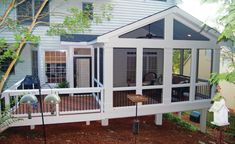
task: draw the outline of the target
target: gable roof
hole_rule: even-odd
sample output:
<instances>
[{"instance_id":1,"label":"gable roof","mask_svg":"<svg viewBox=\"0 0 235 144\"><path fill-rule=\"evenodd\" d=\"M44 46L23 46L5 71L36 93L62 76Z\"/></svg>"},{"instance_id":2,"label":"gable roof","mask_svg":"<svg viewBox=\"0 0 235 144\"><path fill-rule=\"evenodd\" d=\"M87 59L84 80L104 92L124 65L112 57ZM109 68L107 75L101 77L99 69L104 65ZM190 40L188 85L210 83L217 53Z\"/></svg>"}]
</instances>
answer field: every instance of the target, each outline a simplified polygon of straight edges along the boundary
<instances>
[{"instance_id":1,"label":"gable roof","mask_svg":"<svg viewBox=\"0 0 235 144\"><path fill-rule=\"evenodd\" d=\"M216 39L220 34L219 32L212 28L206 25L202 22L191 15L184 11L178 7L176 6L174 6L153 14L141 19L131 23L118 28L104 34L100 36L98 36L96 42L105 42L110 38L114 37L115 36L120 36L120 35L131 31L146 25L151 23L157 20L159 20L170 14L174 14L184 19L191 24L196 26L202 30L200 31L203 31L207 33Z\"/></svg>"}]
</instances>

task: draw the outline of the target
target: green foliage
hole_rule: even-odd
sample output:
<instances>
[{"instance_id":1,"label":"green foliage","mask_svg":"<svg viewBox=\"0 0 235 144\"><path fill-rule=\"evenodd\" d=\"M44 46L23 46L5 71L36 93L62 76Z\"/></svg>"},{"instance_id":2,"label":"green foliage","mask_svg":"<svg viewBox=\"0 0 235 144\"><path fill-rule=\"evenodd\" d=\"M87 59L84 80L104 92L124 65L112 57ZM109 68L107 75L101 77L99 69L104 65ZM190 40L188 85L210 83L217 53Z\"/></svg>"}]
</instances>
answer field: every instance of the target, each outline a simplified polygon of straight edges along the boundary
<instances>
[{"instance_id":1,"label":"green foliage","mask_svg":"<svg viewBox=\"0 0 235 144\"><path fill-rule=\"evenodd\" d=\"M233 0L200 0L204 3L220 3L220 10L218 12L219 15L217 19L218 19L218 23L223 26L224 26L224 28L219 38L218 37L218 42L222 41L223 40L231 40L234 44L235 42L235 1Z\"/></svg>"},{"instance_id":2,"label":"green foliage","mask_svg":"<svg viewBox=\"0 0 235 144\"><path fill-rule=\"evenodd\" d=\"M0 129L3 129L16 122L22 120L11 115L11 109L9 107L7 108L1 113L0 118Z\"/></svg>"},{"instance_id":3,"label":"green foliage","mask_svg":"<svg viewBox=\"0 0 235 144\"><path fill-rule=\"evenodd\" d=\"M69 82L65 81L61 81L63 82L58 83L57 88L69 88Z\"/></svg>"},{"instance_id":4,"label":"green foliage","mask_svg":"<svg viewBox=\"0 0 235 144\"><path fill-rule=\"evenodd\" d=\"M181 54L181 50L177 49L173 51L173 73L178 74L180 74L180 62ZM185 50L184 48L183 53L184 61L183 66L187 61L188 59L191 55L191 51L189 50Z\"/></svg>"},{"instance_id":5,"label":"green foliage","mask_svg":"<svg viewBox=\"0 0 235 144\"><path fill-rule=\"evenodd\" d=\"M220 92L217 92L214 96L212 100L215 101L220 101L223 97Z\"/></svg>"},{"instance_id":6,"label":"green foliage","mask_svg":"<svg viewBox=\"0 0 235 144\"><path fill-rule=\"evenodd\" d=\"M182 127L190 131L194 132L198 131L198 128L189 123L184 121L178 117L174 116L173 114L167 113L165 115L164 113L164 118L168 119L169 121L173 122Z\"/></svg>"},{"instance_id":7,"label":"green foliage","mask_svg":"<svg viewBox=\"0 0 235 144\"><path fill-rule=\"evenodd\" d=\"M231 72L221 73L220 74L216 73L212 73L210 78L209 80L210 84L214 85L218 85L220 81L223 81L224 80L228 82L233 83L235 84L235 71Z\"/></svg>"}]
</instances>

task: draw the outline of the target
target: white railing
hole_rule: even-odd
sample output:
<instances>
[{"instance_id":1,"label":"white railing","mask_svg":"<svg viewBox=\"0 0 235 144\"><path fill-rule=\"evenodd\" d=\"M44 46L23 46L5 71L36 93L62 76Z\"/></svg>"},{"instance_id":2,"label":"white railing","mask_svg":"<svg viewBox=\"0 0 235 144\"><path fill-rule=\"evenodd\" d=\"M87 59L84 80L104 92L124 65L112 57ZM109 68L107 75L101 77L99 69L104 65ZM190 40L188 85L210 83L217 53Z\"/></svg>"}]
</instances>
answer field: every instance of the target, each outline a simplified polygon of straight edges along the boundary
<instances>
[{"instance_id":1,"label":"white railing","mask_svg":"<svg viewBox=\"0 0 235 144\"><path fill-rule=\"evenodd\" d=\"M103 112L103 88L101 87L92 87L90 88L64 88L46 89L42 89L41 92L42 97L44 100L45 95L53 93L59 94L59 95L61 99L61 103L56 105L56 109L55 114L58 115L70 114L81 113L86 113ZM8 106L13 103L15 105L11 106L13 114L16 116L25 117L27 116L27 104L20 104L19 106L19 96L25 95L26 94L30 94L37 95L39 99L39 90L37 89L17 90L7 89L9 90L5 90L2 94L2 98L4 98L5 102L5 106ZM44 109L43 111L45 115L49 115L50 113L50 105L46 104L43 103L43 107ZM37 108L32 110L32 116L38 116L40 112L39 107L40 104L38 102L37 107Z\"/></svg>"}]
</instances>

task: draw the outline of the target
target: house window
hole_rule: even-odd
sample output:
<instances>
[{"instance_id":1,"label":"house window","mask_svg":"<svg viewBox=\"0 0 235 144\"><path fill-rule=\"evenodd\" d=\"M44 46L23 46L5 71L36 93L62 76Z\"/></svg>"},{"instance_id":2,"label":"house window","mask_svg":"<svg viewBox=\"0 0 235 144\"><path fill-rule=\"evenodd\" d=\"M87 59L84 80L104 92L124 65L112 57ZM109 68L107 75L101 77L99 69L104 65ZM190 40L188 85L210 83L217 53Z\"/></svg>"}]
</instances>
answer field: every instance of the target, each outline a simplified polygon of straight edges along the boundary
<instances>
[{"instance_id":1,"label":"house window","mask_svg":"<svg viewBox=\"0 0 235 144\"><path fill-rule=\"evenodd\" d=\"M66 52L62 51L46 51L45 54L45 60L46 70L47 82L50 83L59 83L66 80Z\"/></svg>"},{"instance_id":2,"label":"house window","mask_svg":"<svg viewBox=\"0 0 235 144\"><path fill-rule=\"evenodd\" d=\"M89 17L90 20L94 19L93 18L93 12L94 6L93 8L93 3L89 2L83 2L82 5L82 9L85 15Z\"/></svg>"},{"instance_id":3,"label":"house window","mask_svg":"<svg viewBox=\"0 0 235 144\"><path fill-rule=\"evenodd\" d=\"M162 19L157 21L142 27L132 31L124 34L119 37L121 38L127 38L144 39L164 39L164 19Z\"/></svg>"},{"instance_id":4,"label":"house window","mask_svg":"<svg viewBox=\"0 0 235 144\"><path fill-rule=\"evenodd\" d=\"M17 7L17 20L22 24L28 24L32 23L33 17L35 16L44 0L27 0L18 6ZM43 9L37 21L48 22L49 22L49 2L47 2L47 3ZM22 0L18 0L19 2Z\"/></svg>"},{"instance_id":5,"label":"house window","mask_svg":"<svg viewBox=\"0 0 235 144\"><path fill-rule=\"evenodd\" d=\"M173 39L176 40L192 40L205 41L209 41L209 39L198 32L185 25L180 22L176 20L174 20L173 29Z\"/></svg>"},{"instance_id":6,"label":"house window","mask_svg":"<svg viewBox=\"0 0 235 144\"><path fill-rule=\"evenodd\" d=\"M160 85L164 82L162 80L163 72L163 65L164 61L163 56L164 54L163 49L150 49L144 48L143 53L143 86L152 85Z\"/></svg>"}]
</instances>

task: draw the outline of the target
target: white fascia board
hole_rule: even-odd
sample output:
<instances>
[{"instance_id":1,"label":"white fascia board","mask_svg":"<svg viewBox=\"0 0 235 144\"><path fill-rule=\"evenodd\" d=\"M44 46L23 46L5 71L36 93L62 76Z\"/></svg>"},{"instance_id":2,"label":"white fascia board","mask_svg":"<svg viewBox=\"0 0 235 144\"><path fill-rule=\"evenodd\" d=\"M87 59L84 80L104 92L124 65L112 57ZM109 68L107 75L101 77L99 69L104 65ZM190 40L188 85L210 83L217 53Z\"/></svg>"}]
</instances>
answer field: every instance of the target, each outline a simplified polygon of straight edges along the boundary
<instances>
[{"instance_id":1,"label":"white fascia board","mask_svg":"<svg viewBox=\"0 0 235 144\"><path fill-rule=\"evenodd\" d=\"M61 45L66 46L72 46L70 45L77 46L82 46L80 45L85 46L89 45L88 44L87 42L69 42L61 41Z\"/></svg>"},{"instance_id":2,"label":"white fascia board","mask_svg":"<svg viewBox=\"0 0 235 144\"><path fill-rule=\"evenodd\" d=\"M140 20L130 24L122 27L106 34L102 35L98 37L97 38L97 42L108 42L108 41L110 38L117 37L121 35L134 30L149 24L161 19L162 19L167 15L172 13L176 10L174 9L179 9L176 7L172 7L172 8L155 14L155 15L150 16L146 18L144 18Z\"/></svg>"}]
</instances>

